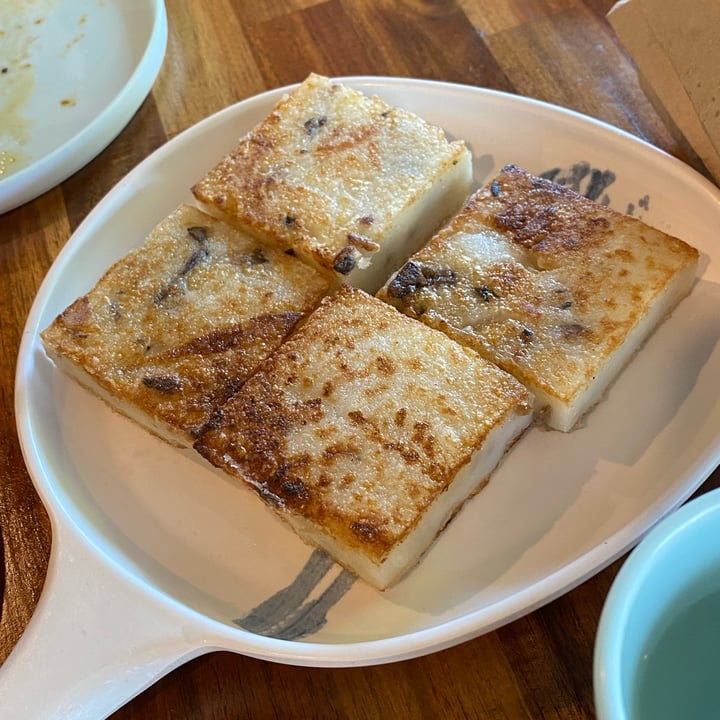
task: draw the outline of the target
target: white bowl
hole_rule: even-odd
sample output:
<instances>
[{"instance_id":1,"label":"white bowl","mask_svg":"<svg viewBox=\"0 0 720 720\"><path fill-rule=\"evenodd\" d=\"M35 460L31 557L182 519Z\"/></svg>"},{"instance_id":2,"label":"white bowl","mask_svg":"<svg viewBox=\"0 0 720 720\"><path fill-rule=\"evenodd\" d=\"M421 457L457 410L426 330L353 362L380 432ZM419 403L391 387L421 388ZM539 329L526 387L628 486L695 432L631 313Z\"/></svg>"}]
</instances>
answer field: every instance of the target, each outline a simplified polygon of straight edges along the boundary
<instances>
[{"instance_id":1,"label":"white bowl","mask_svg":"<svg viewBox=\"0 0 720 720\"><path fill-rule=\"evenodd\" d=\"M720 703L720 544L720 489L715 489L691 501L663 520L644 538L625 563L616 577L602 612L596 640L594 663L594 690L598 720L663 720L667 718L695 719L716 717Z\"/></svg>"},{"instance_id":2,"label":"white bowl","mask_svg":"<svg viewBox=\"0 0 720 720\"><path fill-rule=\"evenodd\" d=\"M0 6L11 6L1 20L12 17L13 30L1 48L11 68L7 76L27 77L28 98L15 106L16 121L4 121L0 130L0 148L11 160L6 174L0 162L0 214L10 211L56 186L88 163L112 142L129 122L150 92L160 70L165 55L168 31L167 17L163 0L75 0L71 2L11 3L4 0ZM0 88L0 109L10 115L12 104L11 85ZM17 55L23 61L12 61L13 48L27 48ZM21 68L13 68L13 62L22 62Z\"/></svg>"}]
</instances>

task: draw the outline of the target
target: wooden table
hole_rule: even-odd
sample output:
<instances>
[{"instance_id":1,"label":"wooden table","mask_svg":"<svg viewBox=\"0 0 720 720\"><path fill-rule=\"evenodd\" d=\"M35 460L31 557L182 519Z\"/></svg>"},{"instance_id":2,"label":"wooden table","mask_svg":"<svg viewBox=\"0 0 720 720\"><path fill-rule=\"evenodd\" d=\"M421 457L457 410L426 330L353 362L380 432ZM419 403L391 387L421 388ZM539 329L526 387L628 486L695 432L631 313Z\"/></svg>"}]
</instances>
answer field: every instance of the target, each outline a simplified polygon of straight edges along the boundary
<instances>
[{"instance_id":1,"label":"wooden table","mask_svg":"<svg viewBox=\"0 0 720 720\"><path fill-rule=\"evenodd\" d=\"M30 619L42 589L51 542L49 523L24 466L16 434L13 401L15 363L23 326L38 286L61 247L98 200L152 150L214 111L266 89L299 81L312 71L332 76L377 74L438 79L508 91L558 104L612 123L682 158L680 148L639 88L632 64L604 18L613 0L304 0L187 2L168 0L169 39L165 63L151 94L119 137L97 158L57 188L0 218L0 526L2 533L5 583L0 631L0 663L7 657ZM619 561L564 596L528 616L470 642L430 656L378 667L343 669L312 669L272 664L229 653L209 654L180 667L113 715L116 720L267 718L533 718L593 718L592 653L598 618L607 592L619 567ZM699 492L720 485L717 469Z\"/></svg>"}]
</instances>

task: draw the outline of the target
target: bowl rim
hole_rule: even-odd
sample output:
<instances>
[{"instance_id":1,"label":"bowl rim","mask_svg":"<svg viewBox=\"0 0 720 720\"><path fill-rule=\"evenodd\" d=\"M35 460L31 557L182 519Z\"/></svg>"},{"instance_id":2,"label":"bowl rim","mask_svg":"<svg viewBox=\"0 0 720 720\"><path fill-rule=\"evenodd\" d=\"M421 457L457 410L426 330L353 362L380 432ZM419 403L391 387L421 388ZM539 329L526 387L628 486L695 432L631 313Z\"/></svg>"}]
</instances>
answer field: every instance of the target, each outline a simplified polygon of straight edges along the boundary
<instances>
[{"instance_id":1,"label":"bowl rim","mask_svg":"<svg viewBox=\"0 0 720 720\"><path fill-rule=\"evenodd\" d=\"M626 559L615 578L603 606L597 630L593 659L593 680L595 707L598 720L630 720L630 715L623 701L623 686L625 678L623 667L624 634L637 600L651 585L648 580L665 558L700 530L711 518L720 513L720 488L715 488L693 498L660 521L648 532ZM720 563L720 548L708 542L704 547L713 552L702 556L708 559L714 555Z\"/></svg>"}]
</instances>

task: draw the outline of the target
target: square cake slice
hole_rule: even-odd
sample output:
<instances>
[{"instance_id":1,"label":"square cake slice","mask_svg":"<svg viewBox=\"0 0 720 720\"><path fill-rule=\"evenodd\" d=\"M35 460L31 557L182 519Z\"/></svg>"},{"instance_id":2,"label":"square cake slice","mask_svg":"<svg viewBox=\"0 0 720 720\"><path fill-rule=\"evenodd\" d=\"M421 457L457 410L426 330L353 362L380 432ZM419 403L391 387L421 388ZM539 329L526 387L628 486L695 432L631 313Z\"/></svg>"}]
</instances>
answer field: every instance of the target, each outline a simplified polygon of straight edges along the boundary
<instances>
[{"instance_id":1,"label":"square cake slice","mask_svg":"<svg viewBox=\"0 0 720 720\"><path fill-rule=\"evenodd\" d=\"M329 289L329 279L277 249L261 245L258 241L187 204L163 220L140 246L115 263L91 290L64 310L40 335L47 353L61 369L106 400L113 407L174 445L191 447L197 429L204 424L214 409L236 391L259 364L286 338L300 318L313 309Z\"/></svg>"},{"instance_id":2,"label":"square cake slice","mask_svg":"<svg viewBox=\"0 0 720 720\"><path fill-rule=\"evenodd\" d=\"M532 391L549 427L568 432L599 401L614 378L651 333L692 288L698 261L698 252L688 244L640 221L598 204L556 183L532 175L515 166L506 166L494 180L476 192L461 213L392 276L377 295L409 315L443 331L514 375Z\"/></svg>"},{"instance_id":3,"label":"square cake slice","mask_svg":"<svg viewBox=\"0 0 720 720\"><path fill-rule=\"evenodd\" d=\"M279 101L271 113L239 142L238 146L192 188L197 199L253 234L292 251L311 265L331 271L337 278L374 293L386 279L388 274L424 243L444 221L460 209L472 189L471 154L463 141L448 141L443 130L409 112L314 73Z\"/></svg>"},{"instance_id":4,"label":"square cake slice","mask_svg":"<svg viewBox=\"0 0 720 720\"><path fill-rule=\"evenodd\" d=\"M465 500L483 486L498 462L532 420L532 398L525 388L511 376L447 336L405 316L362 290L343 285L322 304L218 412L195 442L196 449L213 464L245 483L286 520L307 543L324 549L339 563L380 590L393 584L415 565Z\"/></svg>"}]
</instances>

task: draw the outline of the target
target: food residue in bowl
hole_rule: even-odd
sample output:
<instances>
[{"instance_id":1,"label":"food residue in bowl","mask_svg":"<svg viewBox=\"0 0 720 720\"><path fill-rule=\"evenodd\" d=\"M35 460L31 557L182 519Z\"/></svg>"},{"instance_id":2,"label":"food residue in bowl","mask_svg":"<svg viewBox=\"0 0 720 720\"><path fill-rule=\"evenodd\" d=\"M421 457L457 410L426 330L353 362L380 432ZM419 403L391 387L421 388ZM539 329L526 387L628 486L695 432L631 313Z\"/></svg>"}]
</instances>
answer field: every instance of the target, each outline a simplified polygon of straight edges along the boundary
<instances>
[{"instance_id":1,"label":"food residue in bowl","mask_svg":"<svg viewBox=\"0 0 720 720\"><path fill-rule=\"evenodd\" d=\"M15 172L29 162L29 157L19 150L29 141L31 122L24 113L36 82L35 68L31 60L31 46L38 38L35 29L42 24L44 3L38 5L21 0L11 0L0 5L0 179Z\"/></svg>"},{"instance_id":2,"label":"food residue in bowl","mask_svg":"<svg viewBox=\"0 0 720 720\"><path fill-rule=\"evenodd\" d=\"M44 92L42 82L38 78L38 53L48 41L48 21L58 9L58 0L1 0L0 5L0 181L30 164L34 158L29 146L32 140L34 111L29 110L35 92ZM86 25L88 18L85 13L76 21L75 35L60 54L60 58L86 35L78 29ZM66 94L57 101L56 107L67 108L77 107L77 98L71 94ZM50 48L57 44L59 38L53 38Z\"/></svg>"}]
</instances>

